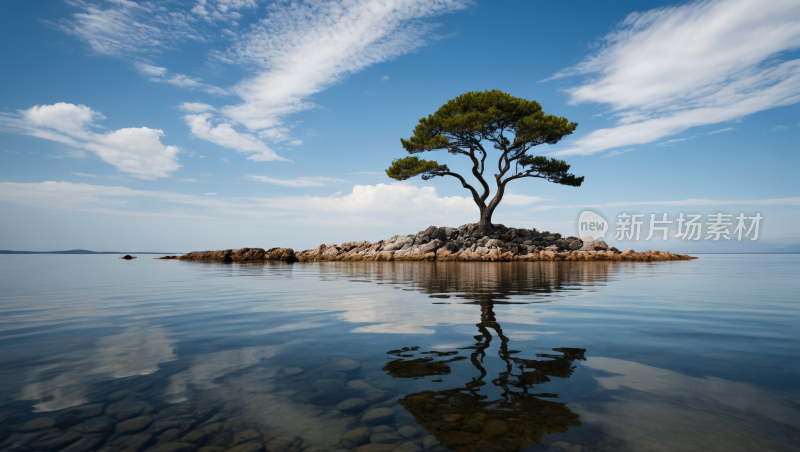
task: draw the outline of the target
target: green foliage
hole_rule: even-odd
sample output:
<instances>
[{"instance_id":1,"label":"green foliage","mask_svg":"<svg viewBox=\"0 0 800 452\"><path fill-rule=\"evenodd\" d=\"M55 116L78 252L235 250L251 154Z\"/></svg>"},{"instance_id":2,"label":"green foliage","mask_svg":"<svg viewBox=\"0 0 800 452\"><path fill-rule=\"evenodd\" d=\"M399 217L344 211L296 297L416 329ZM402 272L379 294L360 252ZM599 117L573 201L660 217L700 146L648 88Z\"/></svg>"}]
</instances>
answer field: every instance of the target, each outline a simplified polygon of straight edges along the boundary
<instances>
[{"instance_id":1,"label":"green foliage","mask_svg":"<svg viewBox=\"0 0 800 452\"><path fill-rule=\"evenodd\" d=\"M527 169L532 170L551 182L569 186L579 187L584 180L584 176L579 177L567 172L571 167L563 160L559 160L542 156L525 156L519 159L519 164Z\"/></svg>"},{"instance_id":2,"label":"green foliage","mask_svg":"<svg viewBox=\"0 0 800 452\"><path fill-rule=\"evenodd\" d=\"M509 143L509 147L521 147L526 145L555 144L564 136L571 134L578 124L564 118L544 113L541 106L538 102L517 98L498 90L478 92L468 92L449 101L433 114L419 120L419 124L414 128L414 135L407 140L401 138L401 144L410 153L446 149L458 154L458 149L468 145L472 142L487 139L501 131L512 134L515 141Z\"/></svg>"},{"instance_id":3,"label":"green foliage","mask_svg":"<svg viewBox=\"0 0 800 452\"><path fill-rule=\"evenodd\" d=\"M390 168L386 170L386 174L391 178L400 181L406 180L417 175L422 175L422 178L426 180L439 174L431 174L437 172L444 172L448 171L447 165L440 165L435 161L424 160L414 156L410 156L402 159L394 159Z\"/></svg>"}]
</instances>

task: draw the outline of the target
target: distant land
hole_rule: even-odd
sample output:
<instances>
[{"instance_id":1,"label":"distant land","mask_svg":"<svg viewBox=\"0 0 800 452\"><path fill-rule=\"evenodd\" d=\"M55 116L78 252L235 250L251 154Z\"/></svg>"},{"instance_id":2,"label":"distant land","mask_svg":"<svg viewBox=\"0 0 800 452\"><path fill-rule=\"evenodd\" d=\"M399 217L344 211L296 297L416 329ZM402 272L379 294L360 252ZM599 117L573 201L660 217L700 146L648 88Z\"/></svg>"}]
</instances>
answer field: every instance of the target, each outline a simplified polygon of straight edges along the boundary
<instances>
[{"instance_id":1,"label":"distant land","mask_svg":"<svg viewBox=\"0 0 800 452\"><path fill-rule=\"evenodd\" d=\"M182 254L184 253L164 252L129 252L107 251L96 252L96 251L77 249L76 250L56 251L22 251L4 250L0 250L0 254L66 254L70 255L77 254L130 254L132 255L137 254Z\"/></svg>"}]
</instances>

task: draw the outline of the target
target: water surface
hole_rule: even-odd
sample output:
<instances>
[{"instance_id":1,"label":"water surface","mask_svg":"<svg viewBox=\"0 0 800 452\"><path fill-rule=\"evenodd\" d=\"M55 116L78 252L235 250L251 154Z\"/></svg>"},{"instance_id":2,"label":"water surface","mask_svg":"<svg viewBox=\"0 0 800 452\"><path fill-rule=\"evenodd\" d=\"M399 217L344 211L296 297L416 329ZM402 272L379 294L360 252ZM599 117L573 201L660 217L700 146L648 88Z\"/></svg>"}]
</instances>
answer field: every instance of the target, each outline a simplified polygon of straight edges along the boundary
<instances>
[{"instance_id":1,"label":"water surface","mask_svg":"<svg viewBox=\"0 0 800 452\"><path fill-rule=\"evenodd\" d=\"M0 258L0 450L112 451L171 450L299 452L306 451L412 452L541 450L586 451L800 451L799 255L703 255L699 260L654 263L574 262L489 263L319 263L248 265L153 260L148 255L129 262L110 256L23 255Z\"/></svg>"}]
</instances>

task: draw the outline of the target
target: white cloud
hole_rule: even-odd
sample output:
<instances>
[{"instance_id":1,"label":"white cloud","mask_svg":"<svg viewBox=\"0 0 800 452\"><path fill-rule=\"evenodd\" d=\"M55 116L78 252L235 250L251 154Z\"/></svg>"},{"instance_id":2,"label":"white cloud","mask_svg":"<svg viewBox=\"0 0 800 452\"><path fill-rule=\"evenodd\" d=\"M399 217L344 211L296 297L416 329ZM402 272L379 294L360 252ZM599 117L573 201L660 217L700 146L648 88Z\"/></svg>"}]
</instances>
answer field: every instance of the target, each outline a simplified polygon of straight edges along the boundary
<instances>
[{"instance_id":1,"label":"white cloud","mask_svg":"<svg viewBox=\"0 0 800 452\"><path fill-rule=\"evenodd\" d=\"M213 196L218 194L216 192L212 192L210 193L205 193L205 196Z\"/></svg>"},{"instance_id":2,"label":"white cloud","mask_svg":"<svg viewBox=\"0 0 800 452\"><path fill-rule=\"evenodd\" d=\"M726 128L710 132L706 133L709 134L715 134L728 131L734 130L734 128L733 127L730 127Z\"/></svg>"},{"instance_id":3,"label":"white cloud","mask_svg":"<svg viewBox=\"0 0 800 452\"><path fill-rule=\"evenodd\" d=\"M130 1L98 2L79 0L68 0L68 4L81 10L62 22L57 26L64 31L85 41L95 53L108 56L127 58L133 56L147 54L160 54L164 49L173 48L178 44L188 41L206 42L204 35L195 30L193 24L196 20L192 14L175 10L170 10L148 1L137 3Z\"/></svg>"},{"instance_id":4,"label":"white cloud","mask_svg":"<svg viewBox=\"0 0 800 452\"><path fill-rule=\"evenodd\" d=\"M121 171L142 179L154 179L158 177L165 177L181 167L177 160L177 155L180 150L177 146L165 146L159 141L164 131L145 127L137 128L125 128L103 133L95 133L93 121L106 118L102 115L86 106L66 103L58 103L51 105L38 105L15 114L0 114L0 127L8 132L24 134L58 142L80 150L93 152L104 161L112 165Z\"/></svg>"},{"instance_id":5,"label":"white cloud","mask_svg":"<svg viewBox=\"0 0 800 452\"><path fill-rule=\"evenodd\" d=\"M84 173L76 172L72 172L72 174L83 177L87 177L96 178L100 176Z\"/></svg>"},{"instance_id":6,"label":"white cloud","mask_svg":"<svg viewBox=\"0 0 800 452\"><path fill-rule=\"evenodd\" d=\"M197 89L211 94L220 95L229 95L228 90L203 83L202 79L188 76L183 74L170 73L166 68L154 66L141 62L136 62L135 65L139 72L150 77L149 80L155 82L166 83L186 89L191 90Z\"/></svg>"},{"instance_id":7,"label":"white cloud","mask_svg":"<svg viewBox=\"0 0 800 452\"><path fill-rule=\"evenodd\" d=\"M235 94L241 98L241 103L221 108L219 113L184 117L196 137L249 155L255 161L282 160L265 143L287 141L293 146L300 145L300 140L293 140L283 117L313 107L310 97L362 69L410 52L424 45L436 26L420 20L465 8L472 0L345 0L294 2L274 2L265 9L267 16L253 24L246 33L238 34L226 28L220 32L234 41L228 50L211 52L216 60L244 67L253 75L239 82L229 90L206 84L200 78L174 73L146 62L163 50L189 40L207 41L220 34L216 25L237 26L243 11L256 9L259 2L255 0L197 0L190 10L169 10L146 0L138 4L122 0L111 5L79 0L70 1L82 11L63 23L61 28L85 40L98 53L134 61L137 69L154 81L220 95Z\"/></svg>"},{"instance_id":8,"label":"white cloud","mask_svg":"<svg viewBox=\"0 0 800 452\"><path fill-rule=\"evenodd\" d=\"M589 207L593 208L616 207L624 207L648 205L675 206L706 206L729 205L800 205L800 197L791 197L787 198L779 198L755 200L721 200L698 198L670 201L633 201L611 202L589 205L573 205L541 206L537 207L533 210L548 210L564 208L584 208Z\"/></svg>"},{"instance_id":9,"label":"white cloud","mask_svg":"<svg viewBox=\"0 0 800 452\"><path fill-rule=\"evenodd\" d=\"M0 182L0 200L23 205L63 210L108 213L125 215L208 219L228 218L249 219L268 219L307 224L309 220L321 224L352 225L355 220L363 225L425 224L462 224L476 219L478 210L472 199L458 196L439 197L434 187L418 187L401 183L354 186L351 192L341 196L305 196L226 198L208 195L198 196L170 192L137 190L124 187L48 181L37 183Z\"/></svg>"},{"instance_id":10,"label":"white cloud","mask_svg":"<svg viewBox=\"0 0 800 452\"><path fill-rule=\"evenodd\" d=\"M288 187L320 187L328 185L331 182L347 182L340 179L320 177L300 177L292 179L280 179L263 176L245 176L249 179L270 184Z\"/></svg>"},{"instance_id":11,"label":"white cloud","mask_svg":"<svg viewBox=\"0 0 800 452\"><path fill-rule=\"evenodd\" d=\"M257 7L258 0L197 0L196 4L191 11L208 22L220 21L226 23L237 25L237 21L241 19L242 15L238 10L248 8L252 9Z\"/></svg>"},{"instance_id":12,"label":"white cloud","mask_svg":"<svg viewBox=\"0 0 800 452\"><path fill-rule=\"evenodd\" d=\"M545 201L549 200L551 199L535 196L520 195L511 193L508 193L503 196L502 202L503 204L512 205L525 205Z\"/></svg>"},{"instance_id":13,"label":"white cloud","mask_svg":"<svg viewBox=\"0 0 800 452\"><path fill-rule=\"evenodd\" d=\"M615 156L635 150L634 148L627 148L629 149L615 150L603 156L603 158L611 157Z\"/></svg>"},{"instance_id":14,"label":"white cloud","mask_svg":"<svg viewBox=\"0 0 800 452\"><path fill-rule=\"evenodd\" d=\"M249 154L248 159L255 161L271 161L275 160L290 161L279 156L263 142L251 134L237 132L231 123L213 119L212 113L203 113L199 114L190 114L183 117L194 136L226 148L232 149L244 154Z\"/></svg>"},{"instance_id":15,"label":"white cloud","mask_svg":"<svg viewBox=\"0 0 800 452\"><path fill-rule=\"evenodd\" d=\"M772 132L785 130L789 129L789 127L784 125L780 125L776 126L770 130Z\"/></svg>"},{"instance_id":16,"label":"white cloud","mask_svg":"<svg viewBox=\"0 0 800 452\"><path fill-rule=\"evenodd\" d=\"M201 103L183 102L178 108L182 111L189 113L200 113L208 111L212 111L216 109L209 104Z\"/></svg>"},{"instance_id":17,"label":"white cloud","mask_svg":"<svg viewBox=\"0 0 800 452\"><path fill-rule=\"evenodd\" d=\"M226 116L252 130L273 128L282 125L281 117L311 107L308 97L341 80L348 75L380 62L392 59L422 46L432 30L431 26L418 21L422 18L438 15L466 7L467 2L463 0L398 0L390 1L368 0L340 1L281 4L272 4L269 9L269 16L253 26L249 32L241 36L229 50L216 54L220 60L260 68L260 73L237 84L233 90L243 99L243 103L221 109Z\"/></svg>"},{"instance_id":18,"label":"white cloud","mask_svg":"<svg viewBox=\"0 0 800 452\"><path fill-rule=\"evenodd\" d=\"M382 81L387 81L391 78L387 75L385 75L382 77Z\"/></svg>"},{"instance_id":19,"label":"white cloud","mask_svg":"<svg viewBox=\"0 0 800 452\"><path fill-rule=\"evenodd\" d=\"M800 48L800 3L793 1L760 2L753 0L713 0L631 14L622 22L617 30L607 35L601 50L575 66L558 73L553 78L582 74L595 76L583 84L568 91L573 104L591 102L608 105L618 118L618 126L594 131L572 143L571 147L554 153L558 155L587 155L618 147L649 143L692 127L729 121L760 111L800 101L800 59L779 61L779 54Z\"/></svg>"}]
</instances>

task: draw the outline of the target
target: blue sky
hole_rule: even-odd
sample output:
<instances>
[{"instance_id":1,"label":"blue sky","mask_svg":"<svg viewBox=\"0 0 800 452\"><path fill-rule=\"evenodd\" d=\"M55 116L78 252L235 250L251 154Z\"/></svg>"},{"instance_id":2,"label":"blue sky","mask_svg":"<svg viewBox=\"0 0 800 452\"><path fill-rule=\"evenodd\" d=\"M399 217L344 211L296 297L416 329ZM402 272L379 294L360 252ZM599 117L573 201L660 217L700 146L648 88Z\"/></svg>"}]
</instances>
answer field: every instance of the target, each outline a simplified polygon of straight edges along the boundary
<instances>
[{"instance_id":1,"label":"blue sky","mask_svg":"<svg viewBox=\"0 0 800 452\"><path fill-rule=\"evenodd\" d=\"M572 234L580 206L594 206L611 219L621 212L761 212L764 217L762 240L798 244L800 194L796 174L800 157L800 5L797 1L613 2L494 2L455 0L318 1L294 3L257 0L70 0L47 2L5 2L1 8L0 139L0 249L52 250L77 248L135 251L289 246L300 250L324 243L366 239L374 241L397 234L413 233L431 224L455 226L477 220L477 208L455 178L394 182L383 173L393 159L405 155L398 138L410 136L417 120L463 92L496 89L541 103L545 111L580 123L576 133L556 145L536 148L539 154L562 157L587 181L579 188L558 186L539 180L516 181L493 218L496 223ZM456 169L467 169L455 156L427 155Z\"/></svg>"}]
</instances>

